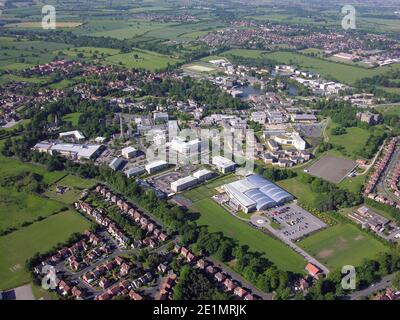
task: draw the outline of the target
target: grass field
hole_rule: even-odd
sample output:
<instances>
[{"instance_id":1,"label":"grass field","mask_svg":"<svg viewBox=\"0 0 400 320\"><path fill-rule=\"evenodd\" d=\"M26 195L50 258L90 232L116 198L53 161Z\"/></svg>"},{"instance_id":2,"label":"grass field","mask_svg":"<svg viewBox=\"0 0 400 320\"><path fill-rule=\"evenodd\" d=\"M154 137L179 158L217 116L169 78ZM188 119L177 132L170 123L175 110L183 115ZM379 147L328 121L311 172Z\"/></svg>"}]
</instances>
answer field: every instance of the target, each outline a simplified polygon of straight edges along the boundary
<instances>
[{"instance_id":1,"label":"grass field","mask_svg":"<svg viewBox=\"0 0 400 320\"><path fill-rule=\"evenodd\" d=\"M345 265L352 265L357 266L361 265L364 259L372 259L379 253L388 251L388 247L372 237L372 236L359 230L357 227L350 224L341 224L321 231L305 239L299 243L300 247L301 247L331 269L339 269Z\"/></svg>"},{"instance_id":2,"label":"grass field","mask_svg":"<svg viewBox=\"0 0 400 320\"><path fill-rule=\"evenodd\" d=\"M396 70L400 69L400 64L396 64L389 66L382 67L371 69L348 65L306 56L299 53L278 51L276 52L268 52L260 50L233 49L225 52L221 55L225 56L234 55L252 58L263 58L270 59L282 64L289 64L297 66L307 70L316 72L320 74L325 78L334 79L338 81L352 85L358 80L364 78L371 77L385 73L391 70Z\"/></svg>"},{"instance_id":3,"label":"grass field","mask_svg":"<svg viewBox=\"0 0 400 320\"><path fill-rule=\"evenodd\" d=\"M35 165L27 163L24 163L15 159L7 158L0 155L0 179L3 179L9 176L16 176L26 172L31 172L39 174L43 176L43 180L46 184L50 185L64 177L66 174L63 172L58 171L52 172L48 172L45 167L39 165Z\"/></svg>"},{"instance_id":4,"label":"grass field","mask_svg":"<svg viewBox=\"0 0 400 320\"><path fill-rule=\"evenodd\" d=\"M133 50L132 52L125 54L120 54L111 56L105 59L105 62L116 65L121 65L125 66L129 68L138 68L150 70L155 71L153 70L163 69L170 65L174 65L181 61L178 59L164 55L149 51L143 50Z\"/></svg>"},{"instance_id":5,"label":"grass field","mask_svg":"<svg viewBox=\"0 0 400 320\"><path fill-rule=\"evenodd\" d=\"M7 24L3 27L10 28L16 28L29 29L42 28L42 22L22 22L20 23L13 23ZM56 22L56 28L74 28L78 27L83 24L80 22Z\"/></svg>"},{"instance_id":6,"label":"grass field","mask_svg":"<svg viewBox=\"0 0 400 320\"><path fill-rule=\"evenodd\" d=\"M65 206L59 202L54 201L43 198L37 195L24 192L18 192L13 189L0 187L0 231L4 231L5 229L14 227L17 228L21 226L24 222L31 222L40 217L46 217L58 211Z\"/></svg>"},{"instance_id":7,"label":"grass field","mask_svg":"<svg viewBox=\"0 0 400 320\"><path fill-rule=\"evenodd\" d=\"M73 113L65 115L62 119L64 121L66 121L71 122L73 127L77 127L78 125L79 118L81 114L82 113L77 112L75 113Z\"/></svg>"},{"instance_id":8,"label":"grass field","mask_svg":"<svg viewBox=\"0 0 400 320\"><path fill-rule=\"evenodd\" d=\"M251 227L245 223L232 216L225 210L211 199L205 199L195 203L191 208L194 212L199 212L201 216L197 223L200 225L207 225L210 232L222 232L227 236L238 240L241 245L248 245L251 250L262 253L271 261L276 264L278 268L295 272L302 273L305 266L305 262L302 258L289 248L279 241Z\"/></svg>"},{"instance_id":9,"label":"grass field","mask_svg":"<svg viewBox=\"0 0 400 320\"><path fill-rule=\"evenodd\" d=\"M277 184L278 185L293 195L302 203L309 206L313 206L317 197L317 194L311 190L310 186L307 184L302 182L297 178L292 178L286 180L278 181Z\"/></svg>"},{"instance_id":10,"label":"grass field","mask_svg":"<svg viewBox=\"0 0 400 320\"><path fill-rule=\"evenodd\" d=\"M70 211L66 211L48 218L0 238L0 290L12 288L30 282L30 275L25 269L25 262L37 253L44 253L50 250L59 243L65 242L74 233L81 233L90 227L90 223L76 212Z\"/></svg>"}]
</instances>

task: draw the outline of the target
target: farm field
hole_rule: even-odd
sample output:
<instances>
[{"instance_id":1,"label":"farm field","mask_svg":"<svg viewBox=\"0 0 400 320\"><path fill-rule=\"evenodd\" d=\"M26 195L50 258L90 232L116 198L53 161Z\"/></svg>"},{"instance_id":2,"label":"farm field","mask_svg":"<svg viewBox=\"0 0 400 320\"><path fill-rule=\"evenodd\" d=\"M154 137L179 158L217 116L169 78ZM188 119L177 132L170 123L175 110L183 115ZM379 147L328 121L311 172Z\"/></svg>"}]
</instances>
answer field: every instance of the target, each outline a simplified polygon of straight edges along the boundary
<instances>
[{"instance_id":1,"label":"farm field","mask_svg":"<svg viewBox=\"0 0 400 320\"><path fill-rule=\"evenodd\" d=\"M14 28L29 29L42 28L42 22L37 22L31 21L33 22L27 22L13 23L7 24L3 27L10 28ZM83 24L80 22L56 22L56 28L62 28L60 29L69 28L74 28L78 27Z\"/></svg>"},{"instance_id":2,"label":"farm field","mask_svg":"<svg viewBox=\"0 0 400 320\"><path fill-rule=\"evenodd\" d=\"M129 53L111 56L105 59L105 63L117 65L121 65L125 66L129 68L138 68L150 70L152 71L165 68L169 65L174 65L181 61L178 59L164 55L149 51L143 50L134 50Z\"/></svg>"},{"instance_id":3,"label":"farm field","mask_svg":"<svg viewBox=\"0 0 400 320\"><path fill-rule=\"evenodd\" d=\"M322 263L327 265L330 269L339 269L345 265L352 265L357 266L361 265L364 259L373 259L378 253L385 252L389 250L386 246L374 238L370 235L359 230L357 227L350 224L341 224L319 232L299 242L299 245Z\"/></svg>"},{"instance_id":4,"label":"farm field","mask_svg":"<svg viewBox=\"0 0 400 320\"><path fill-rule=\"evenodd\" d=\"M8 289L30 282L30 275L25 269L25 262L37 253L44 253L52 249L59 243L65 242L73 233L81 233L90 227L90 222L81 217L77 212L71 211L67 211L55 215L5 236L0 237L0 290Z\"/></svg>"},{"instance_id":5,"label":"farm field","mask_svg":"<svg viewBox=\"0 0 400 320\"><path fill-rule=\"evenodd\" d=\"M263 58L270 59L283 64L292 64L307 70L316 72L322 75L323 77L335 79L338 81L352 85L358 80L364 78L373 76L383 74L391 70L400 70L400 63L388 66L370 69L333 62L317 58L308 57L299 53L287 52L280 51L274 52L268 52L260 50L234 49L225 52L221 55L225 56L234 55L252 58Z\"/></svg>"},{"instance_id":6,"label":"farm field","mask_svg":"<svg viewBox=\"0 0 400 320\"><path fill-rule=\"evenodd\" d=\"M276 264L278 268L300 273L304 273L305 260L281 242L251 227L245 223L232 216L225 210L211 199L205 199L195 203L191 208L194 211L200 213L200 219L197 221L199 225L207 225L210 232L222 232L227 236L238 240L241 245L248 245L250 249L264 254L266 258Z\"/></svg>"},{"instance_id":7,"label":"farm field","mask_svg":"<svg viewBox=\"0 0 400 320\"><path fill-rule=\"evenodd\" d=\"M25 192L19 192L13 189L0 187L0 232L4 231L9 228L17 228L26 222L32 222L41 217L46 217L61 210L64 206L62 203L43 198L38 195Z\"/></svg>"},{"instance_id":8,"label":"farm field","mask_svg":"<svg viewBox=\"0 0 400 320\"><path fill-rule=\"evenodd\" d=\"M71 58L76 58L81 54L84 58L89 59L97 57L106 57L119 54L121 50L108 48L86 47L78 47L76 48L70 48L66 50L63 50L63 54Z\"/></svg>"}]
</instances>

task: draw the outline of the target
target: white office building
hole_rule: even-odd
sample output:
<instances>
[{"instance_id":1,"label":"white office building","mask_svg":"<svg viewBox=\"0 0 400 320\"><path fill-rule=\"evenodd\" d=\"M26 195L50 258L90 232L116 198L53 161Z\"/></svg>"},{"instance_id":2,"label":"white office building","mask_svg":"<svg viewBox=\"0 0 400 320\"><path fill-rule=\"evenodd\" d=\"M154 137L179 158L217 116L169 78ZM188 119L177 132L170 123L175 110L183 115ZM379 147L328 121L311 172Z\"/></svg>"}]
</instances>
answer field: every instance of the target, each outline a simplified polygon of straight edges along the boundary
<instances>
[{"instance_id":1,"label":"white office building","mask_svg":"<svg viewBox=\"0 0 400 320\"><path fill-rule=\"evenodd\" d=\"M222 173L225 174L230 172L234 172L236 167L236 163L231 160L221 156L216 156L212 158L212 163L215 167L217 169Z\"/></svg>"},{"instance_id":2,"label":"white office building","mask_svg":"<svg viewBox=\"0 0 400 320\"><path fill-rule=\"evenodd\" d=\"M168 167L168 163L166 161L162 160L158 160L153 162L152 162L146 165L145 168L145 170L149 173L147 174L152 174L160 171Z\"/></svg>"},{"instance_id":3,"label":"white office building","mask_svg":"<svg viewBox=\"0 0 400 320\"><path fill-rule=\"evenodd\" d=\"M180 192L185 190L198 184L198 179L192 176L189 176L178 180L171 183L171 190L174 192Z\"/></svg>"},{"instance_id":4,"label":"white office building","mask_svg":"<svg viewBox=\"0 0 400 320\"><path fill-rule=\"evenodd\" d=\"M209 170L205 169L202 169L193 173L193 176L198 179L199 182L203 182L207 180L212 179L214 177L215 173Z\"/></svg>"},{"instance_id":5,"label":"white office building","mask_svg":"<svg viewBox=\"0 0 400 320\"><path fill-rule=\"evenodd\" d=\"M138 152L137 149L136 149L132 147L128 147L126 148L125 148L121 151L122 155L125 159L130 159L136 157Z\"/></svg>"}]
</instances>

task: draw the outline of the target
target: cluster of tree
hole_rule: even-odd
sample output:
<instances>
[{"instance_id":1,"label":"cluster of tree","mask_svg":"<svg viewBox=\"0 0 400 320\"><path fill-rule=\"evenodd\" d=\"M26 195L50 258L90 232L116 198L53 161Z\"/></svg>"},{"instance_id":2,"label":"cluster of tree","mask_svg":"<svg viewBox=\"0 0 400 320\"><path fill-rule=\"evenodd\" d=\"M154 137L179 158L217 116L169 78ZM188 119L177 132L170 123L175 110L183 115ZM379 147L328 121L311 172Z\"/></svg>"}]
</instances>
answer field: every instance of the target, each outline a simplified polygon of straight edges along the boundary
<instances>
[{"instance_id":1,"label":"cluster of tree","mask_svg":"<svg viewBox=\"0 0 400 320\"><path fill-rule=\"evenodd\" d=\"M361 79L356 82L356 86L360 88L377 87L381 86L382 87L396 88L400 88L400 82L395 79L399 79L400 75L400 71L398 70L392 70L385 74L377 75L376 75L370 78L365 78Z\"/></svg>"},{"instance_id":2,"label":"cluster of tree","mask_svg":"<svg viewBox=\"0 0 400 320\"><path fill-rule=\"evenodd\" d=\"M110 209L107 213L109 218L115 222L131 237L136 240L143 240L145 236L145 231L135 224L129 219L125 218L120 212Z\"/></svg>"},{"instance_id":3,"label":"cluster of tree","mask_svg":"<svg viewBox=\"0 0 400 320\"><path fill-rule=\"evenodd\" d=\"M255 173L271 181L278 181L292 178L297 176L296 172L292 170L283 169L271 168L260 166L256 166L255 171Z\"/></svg>"},{"instance_id":4,"label":"cluster of tree","mask_svg":"<svg viewBox=\"0 0 400 320\"><path fill-rule=\"evenodd\" d=\"M371 158L378 152L379 148L387 137L387 135L384 131L378 130L372 130L372 133L368 139L366 143L357 150L356 154L363 158L369 159Z\"/></svg>"},{"instance_id":5,"label":"cluster of tree","mask_svg":"<svg viewBox=\"0 0 400 320\"><path fill-rule=\"evenodd\" d=\"M309 185L312 191L316 193L317 195L314 205L315 208L322 212L326 212L340 209L341 208L352 207L361 204L363 200L362 196L339 188L339 187L320 178L310 176L309 174L299 173L298 178L303 182Z\"/></svg>"},{"instance_id":6,"label":"cluster of tree","mask_svg":"<svg viewBox=\"0 0 400 320\"><path fill-rule=\"evenodd\" d=\"M343 135L347 133L347 132L346 128L345 128L341 126L338 126L331 129L331 134L334 135Z\"/></svg>"},{"instance_id":7,"label":"cluster of tree","mask_svg":"<svg viewBox=\"0 0 400 320\"><path fill-rule=\"evenodd\" d=\"M365 288L378 281L384 276L390 274L400 272L400 253L397 249L387 253L380 253L375 260L364 260L362 264L358 267L356 267L356 288L359 290ZM334 271L330 273L328 277L317 282L309 291L305 299L316 300L329 300L338 299L350 293L342 288L342 282L343 276L340 271Z\"/></svg>"},{"instance_id":8,"label":"cluster of tree","mask_svg":"<svg viewBox=\"0 0 400 320\"><path fill-rule=\"evenodd\" d=\"M195 101L198 103L207 105L209 107L209 111L217 109L229 108L234 109L242 109L246 107L239 99L234 98L210 82L205 80L196 80L190 77L185 77L181 80L166 77L160 81L156 81L145 83L142 88L142 95L145 96L149 95L161 97L168 97L176 101L186 101L190 99Z\"/></svg>"},{"instance_id":9,"label":"cluster of tree","mask_svg":"<svg viewBox=\"0 0 400 320\"><path fill-rule=\"evenodd\" d=\"M187 265L186 265L181 268L179 278L174 288L173 295L173 300L228 300L229 296L225 293L215 287L215 284L198 270L194 269Z\"/></svg>"},{"instance_id":10,"label":"cluster of tree","mask_svg":"<svg viewBox=\"0 0 400 320\"><path fill-rule=\"evenodd\" d=\"M30 172L24 172L14 176L8 176L3 179L0 183L0 187L10 187L15 188L18 192L39 193L45 191L46 185L43 180L43 176L39 174Z\"/></svg>"}]
</instances>

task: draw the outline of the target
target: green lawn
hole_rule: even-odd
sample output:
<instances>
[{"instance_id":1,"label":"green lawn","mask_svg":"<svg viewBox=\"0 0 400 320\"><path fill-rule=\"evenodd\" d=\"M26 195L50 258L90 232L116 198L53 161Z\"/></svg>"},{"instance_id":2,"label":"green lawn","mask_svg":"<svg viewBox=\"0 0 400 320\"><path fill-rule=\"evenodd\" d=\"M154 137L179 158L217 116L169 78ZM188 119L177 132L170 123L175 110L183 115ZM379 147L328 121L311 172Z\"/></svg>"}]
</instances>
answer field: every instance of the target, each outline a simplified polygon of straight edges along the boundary
<instances>
[{"instance_id":1,"label":"green lawn","mask_svg":"<svg viewBox=\"0 0 400 320\"><path fill-rule=\"evenodd\" d=\"M24 192L18 192L11 188L6 188L0 187L0 231L4 231L5 229L13 227L18 228L23 222L31 222L35 220L39 217L46 217L62 209L65 206L59 202L43 198L37 195Z\"/></svg>"},{"instance_id":2,"label":"green lawn","mask_svg":"<svg viewBox=\"0 0 400 320\"><path fill-rule=\"evenodd\" d=\"M37 253L44 253L52 249L59 243L65 242L74 233L81 233L90 227L90 223L76 212L72 211L68 211L50 217L42 221L33 224L27 227L0 238L0 290L12 288L30 282L30 275L25 269L25 262Z\"/></svg>"},{"instance_id":3,"label":"green lawn","mask_svg":"<svg viewBox=\"0 0 400 320\"><path fill-rule=\"evenodd\" d=\"M341 224L321 231L305 239L298 244L322 263L332 269L339 269L345 265L352 265L357 266L361 265L364 259L373 259L378 253L388 251L389 248L368 234L359 230L356 226L349 224Z\"/></svg>"},{"instance_id":4,"label":"green lawn","mask_svg":"<svg viewBox=\"0 0 400 320\"><path fill-rule=\"evenodd\" d=\"M114 55L109 57L105 59L105 62L116 65L122 65L129 68L138 68L150 70L152 71L165 68L169 65L174 65L181 61L176 58L149 51L136 49L129 53L123 54Z\"/></svg>"},{"instance_id":5,"label":"green lawn","mask_svg":"<svg viewBox=\"0 0 400 320\"><path fill-rule=\"evenodd\" d=\"M296 197L300 202L305 204L305 205L313 207L316 199L317 198L317 194L311 190L310 186L308 184L304 183L301 181L296 177L294 178L288 179L286 180L278 181L277 184L278 185Z\"/></svg>"},{"instance_id":6,"label":"green lawn","mask_svg":"<svg viewBox=\"0 0 400 320\"><path fill-rule=\"evenodd\" d=\"M255 229L243 222L232 216L225 210L211 199L204 199L194 204L191 208L194 212L199 212L201 216L197 223L200 225L207 225L210 232L222 232L227 236L232 238L238 240L241 245L248 245L251 250L262 253L271 261L276 264L278 268L295 272L302 273L305 266L305 261L298 255L288 247L281 242Z\"/></svg>"},{"instance_id":7,"label":"green lawn","mask_svg":"<svg viewBox=\"0 0 400 320\"><path fill-rule=\"evenodd\" d=\"M58 171L52 172L48 172L45 167L28 163L24 163L16 159L8 158L0 156L0 180L10 176L16 176L23 173L27 172L31 172L39 174L43 176L43 180L46 184L50 185L64 177L66 174L63 172Z\"/></svg>"},{"instance_id":8,"label":"green lawn","mask_svg":"<svg viewBox=\"0 0 400 320\"><path fill-rule=\"evenodd\" d=\"M76 112L74 113L68 114L63 117L62 120L65 121L71 122L73 127L77 127L78 125L79 118L81 114L82 113Z\"/></svg>"}]
</instances>

